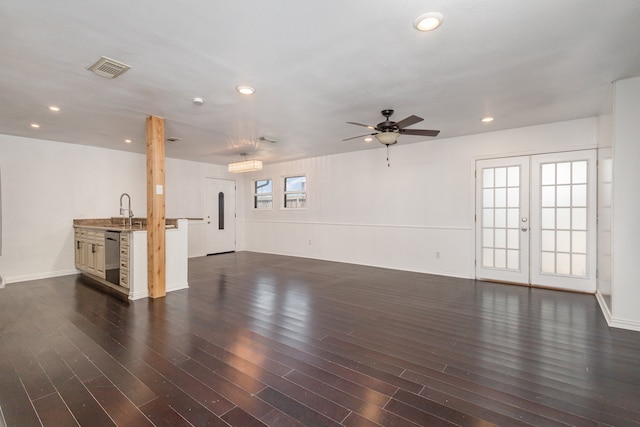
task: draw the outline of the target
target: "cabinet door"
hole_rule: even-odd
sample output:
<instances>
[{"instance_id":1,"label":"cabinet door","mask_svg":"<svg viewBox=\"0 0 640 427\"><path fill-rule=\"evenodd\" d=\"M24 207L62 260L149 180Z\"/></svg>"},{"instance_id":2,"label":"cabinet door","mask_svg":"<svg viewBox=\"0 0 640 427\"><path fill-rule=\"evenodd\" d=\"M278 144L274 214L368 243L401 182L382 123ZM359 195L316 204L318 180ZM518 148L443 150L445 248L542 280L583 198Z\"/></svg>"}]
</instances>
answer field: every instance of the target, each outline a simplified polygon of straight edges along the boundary
<instances>
[{"instance_id":1,"label":"cabinet door","mask_svg":"<svg viewBox=\"0 0 640 427\"><path fill-rule=\"evenodd\" d=\"M105 267L105 250L104 239L102 243L98 242L95 245L95 254L94 252L95 259L94 261L95 275L101 278L106 278Z\"/></svg>"},{"instance_id":2,"label":"cabinet door","mask_svg":"<svg viewBox=\"0 0 640 427\"><path fill-rule=\"evenodd\" d=\"M96 274L96 265L95 267L96 259L95 255L96 251L96 244L91 240L87 240L85 244L86 248L85 247L86 261L86 271L91 274Z\"/></svg>"},{"instance_id":3,"label":"cabinet door","mask_svg":"<svg viewBox=\"0 0 640 427\"><path fill-rule=\"evenodd\" d=\"M84 242L77 236L75 239L75 267L78 269L83 270L85 267L84 263L82 262L84 257Z\"/></svg>"},{"instance_id":4,"label":"cabinet door","mask_svg":"<svg viewBox=\"0 0 640 427\"><path fill-rule=\"evenodd\" d=\"M75 267L82 271L87 271L87 240L86 231L82 230L75 230Z\"/></svg>"}]
</instances>

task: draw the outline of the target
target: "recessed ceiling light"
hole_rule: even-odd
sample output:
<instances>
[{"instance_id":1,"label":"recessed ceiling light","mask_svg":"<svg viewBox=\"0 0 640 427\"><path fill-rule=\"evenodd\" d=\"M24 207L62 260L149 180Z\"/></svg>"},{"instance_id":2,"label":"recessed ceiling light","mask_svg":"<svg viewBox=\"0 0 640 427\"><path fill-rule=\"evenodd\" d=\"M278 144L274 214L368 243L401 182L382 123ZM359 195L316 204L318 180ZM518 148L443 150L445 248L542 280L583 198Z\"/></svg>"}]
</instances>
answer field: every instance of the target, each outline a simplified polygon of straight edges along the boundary
<instances>
[{"instance_id":1,"label":"recessed ceiling light","mask_svg":"<svg viewBox=\"0 0 640 427\"><path fill-rule=\"evenodd\" d=\"M49 110L54 112L58 112L60 111L60 107L56 106L52 106L54 105L48 107Z\"/></svg>"},{"instance_id":2,"label":"recessed ceiling light","mask_svg":"<svg viewBox=\"0 0 640 427\"><path fill-rule=\"evenodd\" d=\"M124 142L128 144L132 143L132 140L130 139L125 139Z\"/></svg>"},{"instance_id":3,"label":"recessed ceiling light","mask_svg":"<svg viewBox=\"0 0 640 427\"><path fill-rule=\"evenodd\" d=\"M204 103L204 99L201 97L194 97L193 99L193 103L197 105L203 105Z\"/></svg>"},{"instance_id":4,"label":"recessed ceiling light","mask_svg":"<svg viewBox=\"0 0 640 427\"><path fill-rule=\"evenodd\" d=\"M365 143L366 142L370 142L373 141L373 138L370 136L368 136L364 138Z\"/></svg>"},{"instance_id":5,"label":"recessed ceiling light","mask_svg":"<svg viewBox=\"0 0 640 427\"><path fill-rule=\"evenodd\" d=\"M40 128L40 125L36 123L32 123L29 125L33 128Z\"/></svg>"},{"instance_id":6,"label":"recessed ceiling light","mask_svg":"<svg viewBox=\"0 0 640 427\"><path fill-rule=\"evenodd\" d=\"M240 86L236 86L236 90L240 93L244 95L251 95L255 93L255 89L252 87L244 85L238 85Z\"/></svg>"},{"instance_id":7,"label":"recessed ceiling light","mask_svg":"<svg viewBox=\"0 0 640 427\"><path fill-rule=\"evenodd\" d=\"M439 27L442 23L444 19L444 14L437 12L431 12L420 15L414 22L414 26L417 30L426 32L427 31L431 31Z\"/></svg>"},{"instance_id":8,"label":"recessed ceiling light","mask_svg":"<svg viewBox=\"0 0 640 427\"><path fill-rule=\"evenodd\" d=\"M495 118L488 116L483 118L480 120L484 123L489 123L495 120L493 119Z\"/></svg>"}]
</instances>

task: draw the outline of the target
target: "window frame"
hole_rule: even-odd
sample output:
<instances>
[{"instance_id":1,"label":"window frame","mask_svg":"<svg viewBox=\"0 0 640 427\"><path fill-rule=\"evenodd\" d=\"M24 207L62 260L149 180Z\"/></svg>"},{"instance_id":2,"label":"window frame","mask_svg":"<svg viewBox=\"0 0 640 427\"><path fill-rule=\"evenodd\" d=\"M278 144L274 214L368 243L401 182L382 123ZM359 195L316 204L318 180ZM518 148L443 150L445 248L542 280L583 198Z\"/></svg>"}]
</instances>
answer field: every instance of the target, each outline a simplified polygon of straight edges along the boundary
<instances>
[{"instance_id":1,"label":"window frame","mask_svg":"<svg viewBox=\"0 0 640 427\"><path fill-rule=\"evenodd\" d=\"M273 192L274 180L271 178L263 178L261 179L256 179L252 181L252 210L259 211L265 211L273 210L275 200L274 199L274 190ZM271 185L271 192L267 193L257 193L257 183L261 181L270 181ZM269 194L271 197L271 207L257 207L257 196L264 196Z\"/></svg>"},{"instance_id":2,"label":"window frame","mask_svg":"<svg viewBox=\"0 0 640 427\"><path fill-rule=\"evenodd\" d=\"M308 206L308 179L307 175L303 173L295 174L286 175L282 177L282 191L283 199L279 209L283 210L306 210ZM302 207L286 207L288 193L289 194L304 194L305 198L305 205ZM288 178L301 178L304 177L304 190L286 191L286 184Z\"/></svg>"}]
</instances>

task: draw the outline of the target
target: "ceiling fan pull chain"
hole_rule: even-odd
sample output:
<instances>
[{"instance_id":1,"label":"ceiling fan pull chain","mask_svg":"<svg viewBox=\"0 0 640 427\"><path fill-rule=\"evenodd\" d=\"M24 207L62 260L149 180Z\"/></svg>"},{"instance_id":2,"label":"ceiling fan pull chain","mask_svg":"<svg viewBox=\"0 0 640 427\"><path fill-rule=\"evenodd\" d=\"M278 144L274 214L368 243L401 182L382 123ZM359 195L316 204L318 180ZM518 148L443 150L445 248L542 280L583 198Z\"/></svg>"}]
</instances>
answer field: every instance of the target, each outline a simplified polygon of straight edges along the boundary
<instances>
[{"instance_id":1,"label":"ceiling fan pull chain","mask_svg":"<svg viewBox=\"0 0 640 427\"><path fill-rule=\"evenodd\" d=\"M389 168L390 166L390 145L387 145L387 162Z\"/></svg>"}]
</instances>

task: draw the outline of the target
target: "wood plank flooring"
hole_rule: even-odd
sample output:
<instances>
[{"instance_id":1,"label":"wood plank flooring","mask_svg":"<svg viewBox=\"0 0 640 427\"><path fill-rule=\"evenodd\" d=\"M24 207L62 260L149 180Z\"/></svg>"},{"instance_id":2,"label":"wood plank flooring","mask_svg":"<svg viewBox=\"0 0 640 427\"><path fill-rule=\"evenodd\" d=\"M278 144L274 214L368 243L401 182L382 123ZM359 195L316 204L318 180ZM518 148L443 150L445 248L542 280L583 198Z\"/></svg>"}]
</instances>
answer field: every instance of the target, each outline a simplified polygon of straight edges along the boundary
<instances>
[{"instance_id":1,"label":"wood plank flooring","mask_svg":"<svg viewBox=\"0 0 640 427\"><path fill-rule=\"evenodd\" d=\"M123 302L84 283L78 275L9 285L0 292L0 420L8 426L347 426L640 426L640 333L608 328L593 296L481 282L291 257L244 252L189 259L189 289L171 293L164 299Z\"/></svg>"}]
</instances>

